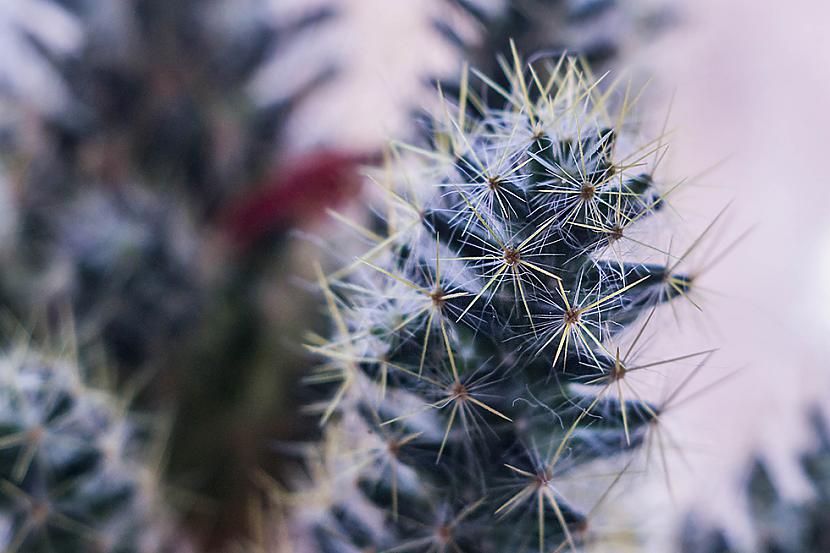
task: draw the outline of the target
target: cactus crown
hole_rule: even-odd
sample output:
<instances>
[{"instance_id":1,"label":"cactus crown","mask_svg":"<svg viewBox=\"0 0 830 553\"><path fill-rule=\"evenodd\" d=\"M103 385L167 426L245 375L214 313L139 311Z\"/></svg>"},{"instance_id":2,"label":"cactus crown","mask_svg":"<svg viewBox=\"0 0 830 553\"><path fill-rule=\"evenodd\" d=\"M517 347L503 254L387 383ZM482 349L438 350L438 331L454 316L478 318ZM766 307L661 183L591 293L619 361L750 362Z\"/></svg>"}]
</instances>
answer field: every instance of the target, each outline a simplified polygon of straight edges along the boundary
<instances>
[{"instance_id":1,"label":"cactus crown","mask_svg":"<svg viewBox=\"0 0 830 553\"><path fill-rule=\"evenodd\" d=\"M334 321L335 337L308 347L325 359L316 381L340 383L323 414L328 438L312 471L326 501L303 501L296 518L312 525L320 551L440 551L519 552L576 549L587 534L590 505L565 493L570 479L589 463L616 457L641 445L661 410L632 391L628 375L637 370L629 349L614 345L621 332L658 305L685 293L692 281L664 264L632 261L644 242L629 237L634 225L658 211L665 200L644 168L658 141L642 149L629 144L631 96L623 93L613 108L614 89L604 89L578 60L565 57L541 67L524 67L514 47L512 63L505 63L509 89L480 74L481 91L464 74L458 103L433 122L430 146L391 145L390 185L383 187L389 202L375 228L360 230L372 248L354 264L320 280ZM498 97L499 109L488 108L488 95Z\"/></svg>"},{"instance_id":2,"label":"cactus crown","mask_svg":"<svg viewBox=\"0 0 830 553\"><path fill-rule=\"evenodd\" d=\"M154 522L156 472L147 461L148 429L129 418L109 394L87 387L77 367L69 361L19 347L4 352L0 358L0 517L3 526L0 541L5 552L78 552L137 553L162 550L162 533Z\"/></svg>"}]
</instances>

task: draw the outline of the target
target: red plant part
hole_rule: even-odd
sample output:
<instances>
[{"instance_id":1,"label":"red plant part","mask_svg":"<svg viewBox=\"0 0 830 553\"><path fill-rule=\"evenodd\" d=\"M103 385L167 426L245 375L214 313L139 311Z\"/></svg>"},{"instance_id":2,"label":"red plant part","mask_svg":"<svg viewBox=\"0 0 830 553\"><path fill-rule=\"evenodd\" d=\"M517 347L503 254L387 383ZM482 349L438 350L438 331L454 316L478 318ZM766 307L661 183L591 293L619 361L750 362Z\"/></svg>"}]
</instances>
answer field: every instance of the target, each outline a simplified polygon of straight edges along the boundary
<instances>
[{"instance_id":1,"label":"red plant part","mask_svg":"<svg viewBox=\"0 0 830 553\"><path fill-rule=\"evenodd\" d=\"M249 246L268 235L295 226L306 226L329 208L341 204L359 191L361 180L357 167L370 161L371 156L337 150L322 150L290 162L276 173L269 176L228 210L224 223L227 232L238 245Z\"/></svg>"}]
</instances>

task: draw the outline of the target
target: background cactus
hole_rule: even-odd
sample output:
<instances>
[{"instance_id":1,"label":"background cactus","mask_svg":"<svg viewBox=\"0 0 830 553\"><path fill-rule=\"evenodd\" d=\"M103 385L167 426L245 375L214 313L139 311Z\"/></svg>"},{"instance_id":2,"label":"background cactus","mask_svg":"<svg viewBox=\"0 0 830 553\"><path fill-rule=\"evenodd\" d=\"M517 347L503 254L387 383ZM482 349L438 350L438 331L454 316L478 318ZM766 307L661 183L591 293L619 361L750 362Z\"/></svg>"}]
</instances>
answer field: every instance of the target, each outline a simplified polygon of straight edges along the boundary
<instances>
[{"instance_id":1,"label":"background cactus","mask_svg":"<svg viewBox=\"0 0 830 553\"><path fill-rule=\"evenodd\" d=\"M435 25L450 41L461 49L470 63L494 78L501 75L497 61L499 54L509 54L509 44L512 39L519 49L529 55L558 55L564 52L585 58L595 68L603 68L635 42L645 42L672 21L673 12L665 2L620 2L612 0L445 0L460 9L476 22L480 33L463 33L446 21L436 21Z\"/></svg>"},{"instance_id":2,"label":"background cactus","mask_svg":"<svg viewBox=\"0 0 830 553\"><path fill-rule=\"evenodd\" d=\"M8 552L79 552L124 553L159 552L172 545L169 518L162 518L161 495L157 480L162 451L157 428L128 413L125 405L108 392L90 387L78 367L69 359L37 352L23 344L5 350L0 357L0 509L2 549Z\"/></svg>"},{"instance_id":3,"label":"background cactus","mask_svg":"<svg viewBox=\"0 0 830 553\"><path fill-rule=\"evenodd\" d=\"M761 553L820 553L830 550L830 433L825 415L818 410L812 414L810 421L815 440L814 446L801 455L799 464L812 489L811 496L800 501L786 497L779 489L765 461L760 458L754 460L743 489L754 534L754 542L750 548L737 544L734 536L730 535L724 522L715 523L703 520L699 514L690 514L683 529L681 540L683 553L722 553L750 551Z\"/></svg>"},{"instance_id":4,"label":"background cactus","mask_svg":"<svg viewBox=\"0 0 830 553\"><path fill-rule=\"evenodd\" d=\"M13 224L4 224L0 281L0 303L29 328L55 327L71 317L75 324L80 360L93 365L103 359L121 381L140 375L151 382L137 401L146 406L176 409L169 468L174 481L219 502L198 502L196 511L212 526L215 505L223 505L219 520L233 519L248 490L253 466L278 464L269 448L270 439L298 431L288 418L293 406L283 390L308 364L299 351L291 351L291 333L298 340L306 319L302 293L283 293L294 273L288 237L291 227L310 221L356 189L355 153L321 150L293 160L282 156L281 130L289 114L333 69L323 64L304 80L291 80L281 97L260 103L249 90L257 74L281 55L285 45L315 26L322 29L332 14L326 7L275 20L265 16L272 6L269 0L236 1L96 0L8 0L0 9L3 40L10 44L0 56L0 118L4 195ZM36 83L25 76L43 75Z\"/></svg>"},{"instance_id":5,"label":"background cactus","mask_svg":"<svg viewBox=\"0 0 830 553\"><path fill-rule=\"evenodd\" d=\"M242 265L279 247L290 216L272 212L272 221L259 221L258 234L245 233L245 248L225 250L218 242L238 239L243 230L224 227L238 205L273 182L272 172L278 165L279 130L285 114L313 82L266 106L257 105L246 93L246 85L285 40L326 15L321 12L267 26L253 17L222 18L218 14L230 11L224 1L171 3L152 0L46 2L11 1L8 8L8 26L28 25L41 9L65 24L67 39L55 31L53 43L73 42L74 49L39 62L61 78L62 108L48 110L35 103L23 89L10 88L2 97L24 120L11 122L4 135L5 157L20 216L12 267L2 275L4 302L25 321L64 301L70 304L81 326L80 338L101 334L109 357L127 370L143 366L170 339L179 339L209 299L218 271L204 268L209 262ZM42 40L19 28L20 42L35 51ZM8 58L2 70L14 74L25 73ZM152 301L161 294L169 298L164 302ZM265 11L267 2L252 3ZM262 237L274 249L263 248Z\"/></svg>"},{"instance_id":6,"label":"background cactus","mask_svg":"<svg viewBox=\"0 0 830 553\"><path fill-rule=\"evenodd\" d=\"M392 145L383 195L390 201L370 227L357 232L371 244L365 256L335 274L320 277L335 331L331 340L315 340L310 349L327 360L313 380L337 384L332 398L320 406L328 437L311 464L312 488L299 499L294 523L313 532L320 551L547 551L577 548L589 531L592 508L586 494L568 495L568 487L588 466L635 450L659 421L660 406L642 397L635 386L637 371L695 357L705 361L706 351L650 363L636 363L633 355L657 305L686 293L692 280L675 272L679 260L670 256L668 266L652 260L666 258L660 247L632 238L631 231L659 210L665 199L645 167L660 147L659 139L642 148L631 143L631 94L603 88L571 57L525 68L514 49L507 90L482 75L483 87L472 86L467 75L462 76L458 106L448 104L433 124L432 143L427 146ZM593 486L596 502L602 503L606 486ZM496 97L506 108L488 108L488 98ZM622 463L610 479L612 486L623 474ZM621 346L624 329L631 329L628 346Z\"/></svg>"},{"instance_id":7,"label":"background cactus","mask_svg":"<svg viewBox=\"0 0 830 553\"><path fill-rule=\"evenodd\" d=\"M467 51L472 63L481 68L494 68L495 54L506 53L509 39L513 39L521 51L535 54L568 51L573 55L584 56L593 64L601 64L616 56L633 40L641 40L657 30L670 20L670 12L665 4L644 1L632 2L613 0L527 0L500 1L479 0L445 0L450 4L457 7L476 21L484 31L483 36L469 39L445 21L435 21L435 25L452 42Z\"/></svg>"}]
</instances>

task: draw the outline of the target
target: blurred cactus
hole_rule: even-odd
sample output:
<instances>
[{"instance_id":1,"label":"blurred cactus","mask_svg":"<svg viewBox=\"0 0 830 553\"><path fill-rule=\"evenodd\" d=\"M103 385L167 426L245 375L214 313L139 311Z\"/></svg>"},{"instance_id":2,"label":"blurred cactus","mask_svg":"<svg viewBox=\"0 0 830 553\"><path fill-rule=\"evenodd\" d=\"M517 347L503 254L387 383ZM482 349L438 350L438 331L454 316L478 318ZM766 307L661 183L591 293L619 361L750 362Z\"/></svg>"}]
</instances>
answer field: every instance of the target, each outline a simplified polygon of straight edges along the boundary
<instances>
[{"instance_id":1,"label":"blurred cactus","mask_svg":"<svg viewBox=\"0 0 830 553\"><path fill-rule=\"evenodd\" d=\"M280 156L282 127L293 110L333 73L335 67L303 63L303 76L274 95L268 69L293 39L332 18L336 11L318 1L313 10L280 11L272 0L7 0L0 7L0 142L3 146L2 202L0 303L20 320L50 327L70 310L77 325L81 364L103 353L123 378L144 370L157 376L145 401L175 403L177 417L170 462L175 478L189 477L195 490L220 500L226 517L239 518L252 466L260 464L274 434L296 433L293 411L299 399L285 394L285 382L305 368L292 339L312 311L285 290L292 251L284 247L289 228L309 220L360 186L355 168L366 156L329 149L292 163ZM420 545L418 525L449 517L477 529L498 501L521 533L536 528L542 543L574 542L586 515L564 498L549 478L636 447L660 409L640 398L623 399L622 379L637 367L628 354L621 357L607 343L643 312L688 290L690 280L662 266L622 260L640 241L629 236L627 227L657 211L664 201L650 177L638 169L652 151L628 147L625 97L617 118L586 72L568 59L560 69L528 73L517 67L487 93L475 94L466 76L448 95L461 101L455 118L437 122L426 163L415 169L427 186L414 191L396 182L388 215L360 233L373 244L365 268L344 270L326 287L341 337L313 347L332 358L334 373L321 373L319 381L344 380L323 418L334 421L326 439L343 447L329 447L319 475L355 463L330 460L358 445L374 453L359 471L363 496L331 486L337 508L324 501L317 535L328 550L350 541ZM605 47L559 30L601 19L606 2L587 3L581 8L552 3L498 2L492 10L478 0L453 3L489 30L477 49L464 42L466 54L488 67L511 35L533 54L566 45L597 60ZM376 523L389 514L378 507L389 507L395 528L381 536L332 538L330 533L367 515ZM523 547L537 538L512 543L503 522L490 528L492 547ZM405 181L411 150L397 149L396 181ZM541 500L538 524L521 515L528 499ZM366 478L389 451L395 467ZM529 473L544 484L530 491L519 483ZM377 405L357 391L368 387L385 399ZM460 485L456 477L462 469L477 478ZM440 540L455 528L438 526Z\"/></svg>"},{"instance_id":2,"label":"blurred cactus","mask_svg":"<svg viewBox=\"0 0 830 553\"><path fill-rule=\"evenodd\" d=\"M663 3L644 0L634 2L620 2L616 0L444 0L458 8L477 24L477 32L461 33L445 21L435 21L440 32L465 52L465 58L487 74L493 76L499 74L498 57L508 53L509 42L513 40L521 51L533 56L555 57L565 52L586 59L594 67L601 67L618 56L635 41L641 41L657 32L670 21L672 11Z\"/></svg>"},{"instance_id":3,"label":"blurred cactus","mask_svg":"<svg viewBox=\"0 0 830 553\"><path fill-rule=\"evenodd\" d=\"M60 77L63 110L44 110L33 104L26 90L12 90L4 99L20 113L34 113L34 119L6 128L7 162L15 183L19 220L12 270L2 274L3 297L25 321L49 306L68 302L80 324L81 336L103 334L109 353L121 366L140 367L172 338L177 340L203 307L217 271L204 265L235 263L235 252L215 247L222 235L225 212L272 181L282 117L307 89L267 106L257 106L246 95L245 86L282 40L316 19L311 16L270 28L253 19L209 17L227 6L222 2L175 2L140 0L109 3L92 0L29 3L18 0L10 2L8 24L30 25L37 4L73 33L74 49L53 60L46 56L41 64ZM287 202L271 215L270 232L288 228L285 212L292 208ZM41 40L20 28L20 42L36 52ZM9 74L25 73L16 65L26 60L9 58L2 69Z\"/></svg>"},{"instance_id":4,"label":"blurred cactus","mask_svg":"<svg viewBox=\"0 0 830 553\"><path fill-rule=\"evenodd\" d=\"M383 195L390 201L375 225L358 232L372 247L355 263L329 276L319 273L335 332L330 340L314 340L309 349L327 361L310 381L337 385L332 397L319 407L327 430L324 445L308 460L312 487L295 498L294 521L298 535L312 535L320 552L411 551L547 552L578 548L591 527L588 500L565 491L591 464L636 451L658 420L662 407L640 396L631 383L640 368L631 355L655 307L688 292L692 280L664 264L639 261L660 248L629 239L634 226L659 211L665 199L645 166L654 144L639 149L631 140L630 95L600 90L577 60L565 57L546 65L523 66L514 47L507 90L484 77L481 89L462 76L458 105L445 104L444 116L434 121L430 147L393 144ZM488 93L503 98L505 109L487 107ZM630 347L619 346L625 328L637 334ZM707 354L699 353L646 365L650 368Z\"/></svg>"},{"instance_id":5,"label":"blurred cactus","mask_svg":"<svg viewBox=\"0 0 830 553\"><path fill-rule=\"evenodd\" d=\"M270 0L249 0L242 8L237 0L8 0L0 8L0 28L8 31L1 40L14 46L0 54L0 142L3 146L2 208L10 214L1 231L0 303L27 326L51 329L70 313L77 329L80 360L91 363L103 355L123 380L139 373L157 376L139 401L174 408L177 415L169 467L175 479L220 502L226 517L234 518L249 486L249 470L261 462L273 436L296 431L285 415L293 409L285 385L306 368L301 353L290 351L307 322L302 293L285 294L293 252L287 245L290 228L313 221L328 206L356 191L358 154L331 150L292 160L281 155L281 130L290 112L334 70L322 65L306 80L292 83L281 97L261 104L249 92L255 76L297 36L327 22L333 11L323 8L276 20L264 16L271 8ZM42 74L34 84L21 77ZM283 293L276 309L272 297Z\"/></svg>"},{"instance_id":6,"label":"blurred cactus","mask_svg":"<svg viewBox=\"0 0 830 553\"><path fill-rule=\"evenodd\" d=\"M763 459L755 459L743 491L754 531L754 543L749 547L734 544L724 524L717 525L703 521L700 515L694 514L688 517L681 538L683 553L808 553L822 553L830 551L830 431L824 414L817 412L810 418L816 445L801 456L800 467L812 486L812 496L800 501L788 498L782 495Z\"/></svg>"},{"instance_id":7,"label":"blurred cactus","mask_svg":"<svg viewBox=\"0 0 830 553\"><path fill-rule=\"evenodd\" d=\"M11 553L64 553L158 553L170 545L170 517L162 517L158 465L162 453L154 428L128 413L124 405L109 393L89 386L78 368L70 360L40 353L19 345L3 352L0 361L0 508L2 550Z\"/></svg>"}]
</instances>

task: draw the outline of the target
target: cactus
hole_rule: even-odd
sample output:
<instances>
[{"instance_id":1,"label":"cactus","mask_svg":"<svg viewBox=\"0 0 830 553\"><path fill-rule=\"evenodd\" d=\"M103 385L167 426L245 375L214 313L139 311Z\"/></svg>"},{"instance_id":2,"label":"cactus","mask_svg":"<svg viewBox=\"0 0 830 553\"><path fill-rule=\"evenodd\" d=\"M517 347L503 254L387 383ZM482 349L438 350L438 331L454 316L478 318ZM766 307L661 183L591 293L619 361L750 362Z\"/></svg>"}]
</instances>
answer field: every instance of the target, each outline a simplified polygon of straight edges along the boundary
<instances>
[{"instance_id":1,"label":"cactus","mask_svg":"<svg viewBox=\"0 0 830 553\"><path fill-rule=\"evenodd\" d=\"M8 552L123 553L160 552L171 542L166 523L160 517L160 491L157 485L157 470L153 453L159 454L152 428L127 412L110 393L87 386L78 367L67 359L31 350L26 346L15 346L3 352L0 359L0 511L2 550Z\"/></svg>"},{"instance_id":2,"label":"cactus","mask_svg":"<svg viewBox=\"0 0 830 553\"><path fill-rule=\"evenodd\" d=\"M451 42L467 50L472 50L474 56L472 61L489 65L495 60L495 55L506 51L509 40L513 39L521 50L535 54L540 51L561 51L567 48L575 55L585 55L593 63L603 60L614 53L615 48L608 36L592 36L587 30L592 22L600 20L614 10L616 2L607 0L584 2L569 0L551 0L535 1L513 0L492 2L475 0L447 0L448 4L458 8L469 17L479 23L483 30L480 37L470 40L465 38L446 22L436 21L435 25Z\"/></svg>"},{"instance_id":3,"label":"cactus","mask_svg":"<svg viewBox=\"0 0 830 553\"><path fill-rule=\"evenodd\" d=\"M287 350L283 337L307 320L292 315L310 295L282 297L278 309L261 299L279 294L293 273L287 237L292 226L323 213L331 199L352 192L354 160L349 152L314 152L297 162L281 157L283 126L295 106L331 73L329 67L316 68L308 80L289 82L283 95L260 103L249 90L258 73L285 53L287 45L318 22L322 28L332 12L325 8L275 20L265 17L273 7L270 0L252 0L240 8L238 0L4 0L0 9L0 27L16 47L0 58L0 143L3 147L0 200L14 217L3 220L0 249L0 304L29 327L50 331L70 313L76 329L80 362L92 365L103 357L121 381L150 372L157 375L138 400L143 405L175 405L178 414L171 442L170 476L175 482L186 473L188 486L220 500L222 513L209 512L210 523L229 520L249 489L248 471L262 460L273 435L295 432L292 423L276 429L271 421L293 411L282 392L307 361ZM51 79L37 93L7 76L22 78L41 72Z\"/></svg>"},{"instance_id":4,"label":"cactus","mask_svg":"<svg viewBox=\"0 0 830 553\"><path fill-rule=\"evenodd\" d=\"M63 93L50 109L25 89L12 87L2 95L12 113L34 115L28 123L8 122L2 138L8 169L16 183L19 223L0 280L3 301L22 320L28 321L57 306L70 305L78 321L81 341L88 335L101 336L111 360L128 370L140 369L171 341L180 341L185 330L194 326L225 275L204 268L212 255L231 258L220 266L244 267L229 279L248 273L245 263L268 248L250 248L240 256L216 247L217 237L228 233L223 224L232 207L270 181L283 118L307 89L265 106L256 106L244 88L284 40L302 30L313 17L266 26L253 19L218 17L229 9L225 1L171 3L157 0L130 0L126 2L11 0L0 9L0 21L16 31L21 47L38 56L61 86L47 87ZM56 21L51 42L71 45L45 56L38 47L45 40L29 30L38 14ZM10 55L1 62L0 73L26 75L29 68ZM266 228L281 236L286 223ZM264 11L264 1L254 3ZM168 301L155 301L162 294Z\"/></svg>"},{"instance_id":5,"label":"cactus","mask_svg":"<svg viewBox=\"0 0 830 553\"><path fill-rule=\"evenodd\" d=\"M558 551L578 548L589 531L591 512L583 498L567 494L568 484L595 462L617 463L633 454L659 422L661 406L640 396L632 386L637 370L690 358L706 358L706 351L650 364L637 363L632 354L657 306L690 292L693 278L677 273L677 257L669 265L631 259L659 249L631 237L632 227L659 211L666 198L644 166L660 141L638 149L631 138L630 95L602 89L578 61L563 56L557 65L523 66L515 47L505 89L483 75L480 90L463 74L458 105L445 104L444 114L433 122L433 142L426 147L393 143L382 195L390 201L370 227L358 231L372 246L364 256L336 273L319 277L335 330L330 340L315 339L307 347L326 361L310 381L335 386L331 398L319 405L327 437L311 465L311 486L299 496L294 514L297 535L313 535L318 550L328 553L364 551ZM628 348L621 347L625 328L636 335ZM488 95L499 97L505 108L488 108Z\"/></svg>"},{"instance_id":6,"label":"cactus","mask_svg":"<svg viewBox=\"0 0 830 553\"><path fill-rule=\"evenodd\" d=\"M519 49L531 55L557 55L566 51L575 56L582 56L595 68L605 66L633 43L653 36L670 22L673 12L661 2L650 6L648 2L621 2L611 0L444 0L459 9L479 25L480 31L475 34L459 32L444 21L436 21L435 25L449 41L466 52L466 58L486 73L493 75L499 68L495 62L500 54L509 54L509 42L515 41Z\"/></svg>"},{"instance_id":7,"label":"cactus","mask_svg":"<svg viewBox=\"0 0 830 553\"><path fill-rule=\"evenodd\" d=\"M800 456L800 467L811 485L813 494L808 498L800 501L786 498L781 494L764 460L759 457L754 460L743 491L754 533L754 542L749 549L736 543L725 527L705 522L699 514L690 514L685 522L680 539L682 553L741 553L748 551L759 553L822 553L830 550L830 432L826 418L817 410L810 419L815 439L815 445Z\"/></svg>"}]
</instances>

